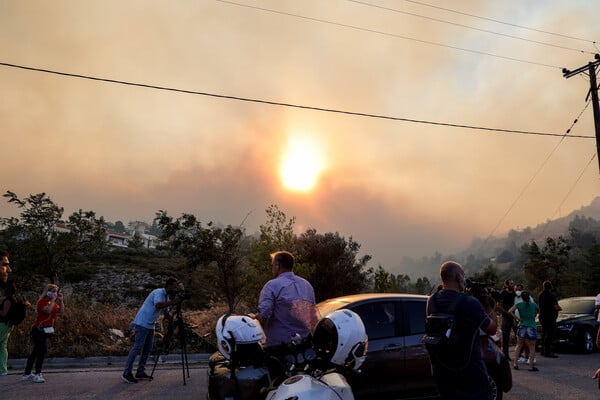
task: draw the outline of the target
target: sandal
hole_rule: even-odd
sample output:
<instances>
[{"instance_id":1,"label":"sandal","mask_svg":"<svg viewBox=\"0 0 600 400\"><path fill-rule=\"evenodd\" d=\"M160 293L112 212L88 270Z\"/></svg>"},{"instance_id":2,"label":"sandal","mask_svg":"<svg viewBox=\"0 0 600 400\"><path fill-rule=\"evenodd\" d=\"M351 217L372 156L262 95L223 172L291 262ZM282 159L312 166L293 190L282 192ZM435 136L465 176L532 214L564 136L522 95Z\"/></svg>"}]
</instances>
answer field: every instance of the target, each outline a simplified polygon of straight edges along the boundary
<instances>
[{"instance_id":1,"label":"sandal","mask_svg":"<svg viewBox=\"0 0 600 400\"><path fill-rule=\"evenodd\" d=\"M528 371L535 372L536 372L540 370L538 368L534 366L535 367L533 367L529 369L528 370Z\"/></svg>"}]
</instances>

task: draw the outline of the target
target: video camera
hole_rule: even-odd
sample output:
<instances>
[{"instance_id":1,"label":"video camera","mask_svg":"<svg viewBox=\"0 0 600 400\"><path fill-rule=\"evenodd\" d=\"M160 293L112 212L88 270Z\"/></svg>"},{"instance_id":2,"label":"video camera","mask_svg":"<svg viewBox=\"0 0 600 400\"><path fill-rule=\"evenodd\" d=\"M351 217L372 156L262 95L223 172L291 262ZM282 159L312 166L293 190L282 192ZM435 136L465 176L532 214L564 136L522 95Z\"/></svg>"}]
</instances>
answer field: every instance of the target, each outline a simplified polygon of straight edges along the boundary
<instances>
[{"instance_id":1,"label":"video camera","mask_svg":"<svg viewBox=\"0 0 600 400\"><path fill-rule=\"evenodd\" d=\"M192 296L191 294L186 292L184 287L183 283L179 282L177 290L173 296L173 298L178 297L183 300L189 300Z\"/></svg>"},{"instance_id":2,"label":"video camera","mask_svg":"<svg viewBox=\"0 0 600 400\"><path fill-rule=\"evenodd\" d=\"M478 282L467 279L466 284L465 290L467 294L476 298L484 305L489 304L494 307L500 296L500 292L494 288L493 282Z\"/></svg>"}]
</instances>

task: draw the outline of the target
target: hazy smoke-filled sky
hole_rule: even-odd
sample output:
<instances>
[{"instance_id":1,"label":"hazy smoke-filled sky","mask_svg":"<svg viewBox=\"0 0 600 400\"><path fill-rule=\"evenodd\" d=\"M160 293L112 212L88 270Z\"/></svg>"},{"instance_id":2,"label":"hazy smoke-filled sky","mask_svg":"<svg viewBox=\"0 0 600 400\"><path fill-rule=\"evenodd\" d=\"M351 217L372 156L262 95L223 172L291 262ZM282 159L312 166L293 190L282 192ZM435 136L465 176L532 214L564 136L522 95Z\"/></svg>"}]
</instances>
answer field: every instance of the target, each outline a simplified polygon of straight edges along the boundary
<instances>
[{"instance_id":1,"label":"hazy smoke-filled sky","mask_svg":"<svg viewBox=\"0 0 600 400\"><path fill-rule=\"evenodd\" d=\"M374 256L371 265L394 271L402 256L420 257L462 249L475 237L497 236L559 217L590 203L600 192L592 107L585 102L591 84L586 74L564 79L561 69L585 66L599 52L600 20L597 0L477 1L389 1L307 0L55 1L22 1L0 2L0 63L193 92L187 93L51 74L0 65L0 141L2 148L1 188L25 196L43 191L65 209L65 217L79 209L92 210L109 221L151 220L159 209L173 216L191 212L203 221L245 226L250 234L266 221L265 208L274 203L289 217L295 216L298 233L313 227L320 233L337 232L362 244L362 252ZM314 188L300 193L283 186L279 166L287 161L302 175L315 168L319 171ZM18 209L2 200L0 216L17 215ZM451 127L446 124L518 131L522 133ZM377 118L310 108L351 112L386 117ZM565 134L577 118L567 138L529 133ZM243 100L239 98L309 107L303 108Z\"/></svg>"}]
</instances>

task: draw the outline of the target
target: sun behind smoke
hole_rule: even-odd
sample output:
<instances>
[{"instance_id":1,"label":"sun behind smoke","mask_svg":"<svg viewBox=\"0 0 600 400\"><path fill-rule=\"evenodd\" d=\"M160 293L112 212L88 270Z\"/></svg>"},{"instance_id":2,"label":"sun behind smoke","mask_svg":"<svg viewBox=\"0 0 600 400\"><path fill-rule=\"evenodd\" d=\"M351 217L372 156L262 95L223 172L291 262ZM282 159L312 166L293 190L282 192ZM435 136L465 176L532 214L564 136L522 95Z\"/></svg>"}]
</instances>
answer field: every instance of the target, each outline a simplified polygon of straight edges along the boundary
<instances>
[{"instance_id":1,"label":"sun behind smoke","mask_svg":"<svg viewBox=\"0 0 600 400\"><path fill-rule=\"evenodd\" d=\"M314 188L323 169L323 163L318 151L315 146L305 141L295 140L290 140L287 152L284 157L280 167L280 176L282 183L287 189L296 191L307 192Z\"/></svg>"}]
</instances>

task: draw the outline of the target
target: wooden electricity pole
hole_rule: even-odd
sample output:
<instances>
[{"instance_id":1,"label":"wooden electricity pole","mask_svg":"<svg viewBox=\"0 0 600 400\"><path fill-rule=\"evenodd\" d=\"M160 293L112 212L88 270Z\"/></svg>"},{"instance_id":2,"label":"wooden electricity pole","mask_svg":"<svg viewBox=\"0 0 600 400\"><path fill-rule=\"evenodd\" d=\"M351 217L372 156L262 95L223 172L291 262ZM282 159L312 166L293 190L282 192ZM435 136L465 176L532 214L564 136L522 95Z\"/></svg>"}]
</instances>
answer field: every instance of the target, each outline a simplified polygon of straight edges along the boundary
<instances>
[{"instance_id":1,"label":"wooden electricity pole","mask_svg":"<svg viewBox=\"0 0 600 400\"><path fill-rule=\"evenodd\" d=\"M581 67L573 71L564 68L562 72L564 77L567 78L577 75L587 70L590 78L590 91L588 97L591 93L595 130L597 152L596 156L597 156L600 169L600 108L598 96L598 86L596 76L596 69L600 63L600 54L595 54L595 61L588 63L588 65Z\"/></svg>"}]
</instances>

